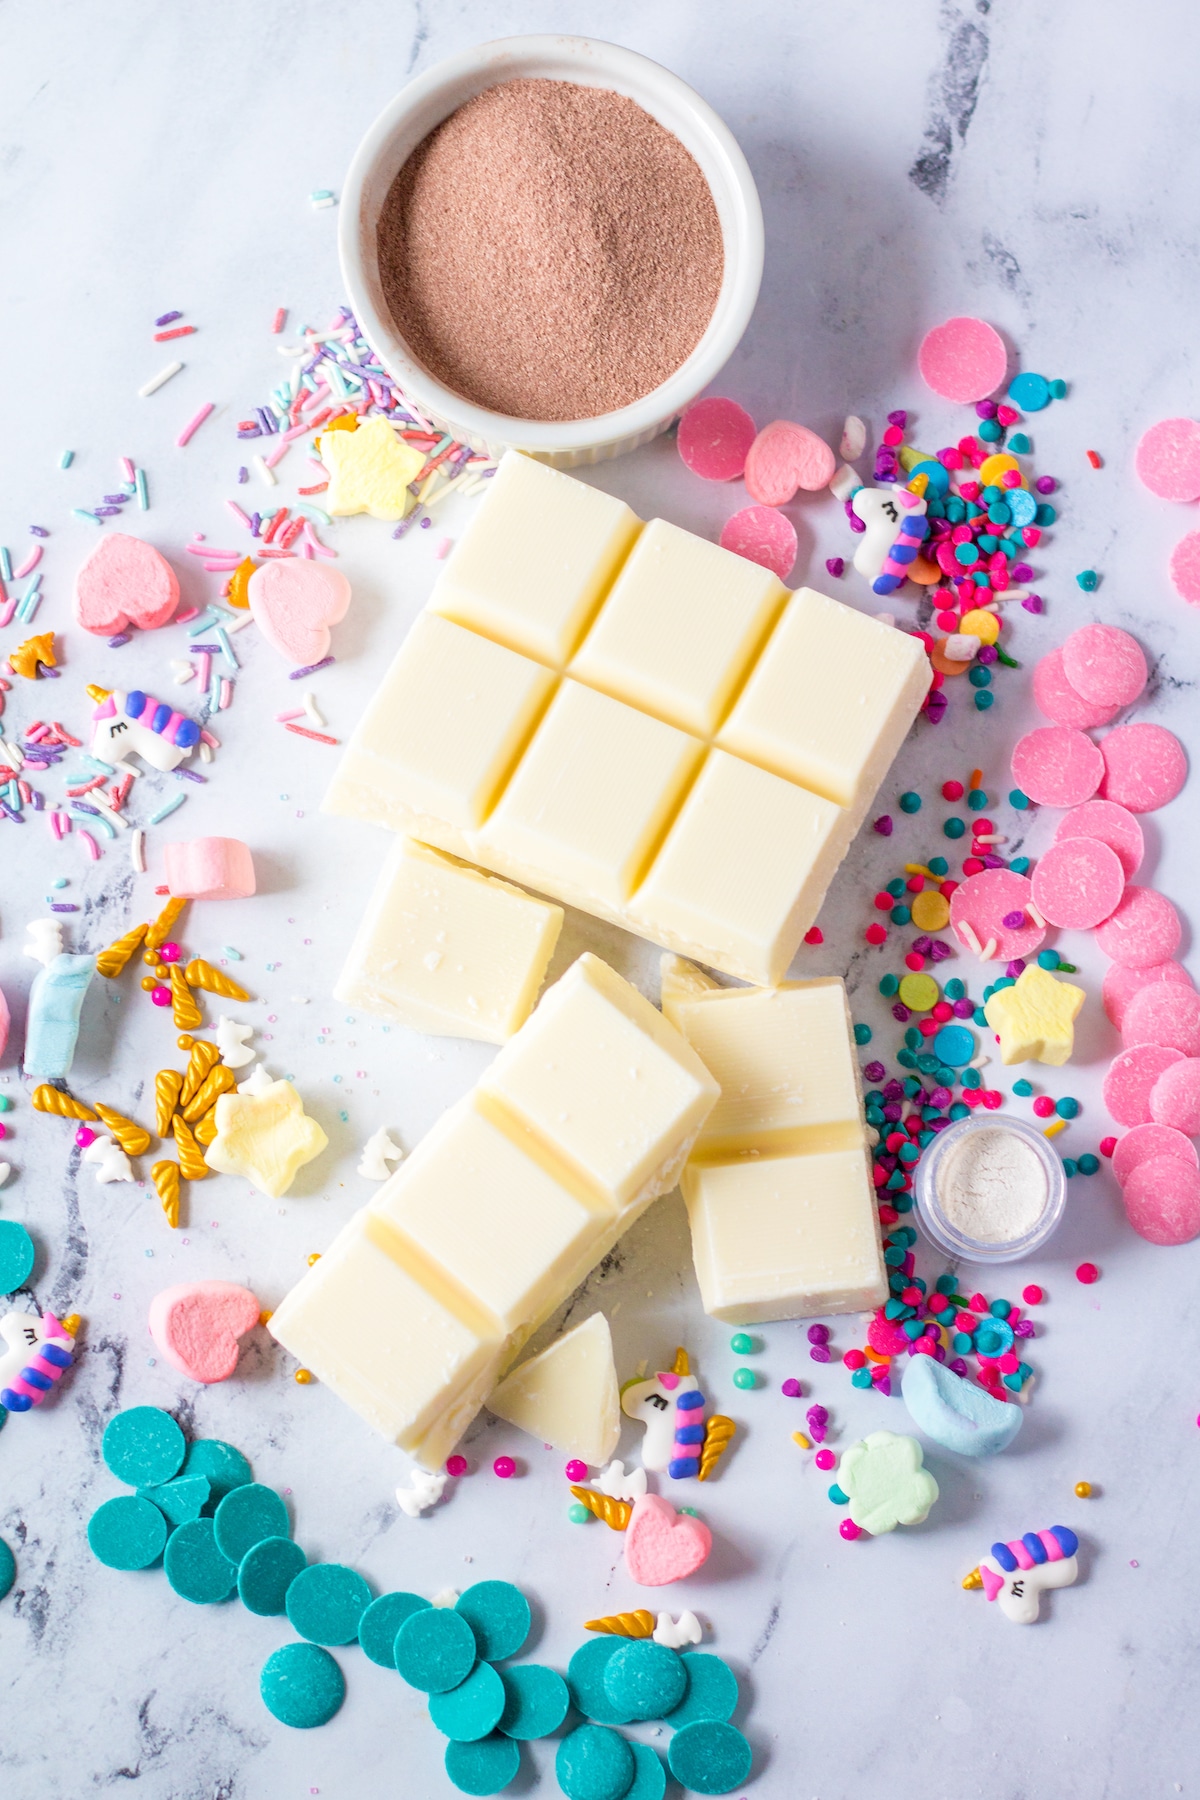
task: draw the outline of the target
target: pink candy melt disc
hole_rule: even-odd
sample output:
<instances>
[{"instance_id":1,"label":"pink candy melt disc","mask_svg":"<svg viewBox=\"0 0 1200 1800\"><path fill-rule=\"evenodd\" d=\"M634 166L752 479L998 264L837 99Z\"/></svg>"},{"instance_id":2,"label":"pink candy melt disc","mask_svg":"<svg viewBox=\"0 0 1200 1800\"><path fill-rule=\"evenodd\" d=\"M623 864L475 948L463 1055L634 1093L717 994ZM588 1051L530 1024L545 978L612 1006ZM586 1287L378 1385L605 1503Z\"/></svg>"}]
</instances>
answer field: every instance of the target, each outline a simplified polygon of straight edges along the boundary
<instances>
[{"instance_id":1,"label":"pink candy melt disc","mask_svg":"<svg viewBox=\"0 0 1200 1800\"><path fill-rule=\"evenodd\" d=\"M719 540L722 547L771 570L781 580L786 580L795 563L798 545L797 535L794 527L784 514L769 506L756 505L743 509L735 514L726 522Z\"/></svg>"},{"instance_id":2,"label":"pink candy melt disc","mask_svg":"<svg viewBox=\"0 0 1200 1800\"><path fill-rule=\"evenodd\" d=\"M1100 705L1121 707L1131 704L1144 690L1148 673L1144 654L1135 639L1125 631L1107 624L1092 623L1072 633L1062 645L1063 667L1068 682L1086 700Z\"/></svg>"},{"instance_id":3,"label":"pink candy melt disc","mask_svg":"<svg viewBox=\"0 0 1200 1800\"><path fill-rule=\"evenodd\" d=\"M748 413L732 399L713 396L697 401L683 413L678 427L677 446L685 465L704 480L729 481L740 478L745 468L747 454L756 434L754 422Z\"/></svg>"},{"instance_id":4,"label":"pink candy melt disc","mask_svg":"<svg viewBox=\"0 0 1200 1800\"><path fill-rule=\"evenodd\" d=\"M1100 796L1114 801L1137 813L1153 811L1169 803L1182 790L1187 774L1187 760L1182 746L1173 733L1161 726L1150 723L1135 723L1118 727L1101 741L1104 770Z\"/></svg>"},{"instance_id":5,"label":"pink candy melt disc","mask_svg":"<svg viewBox=\"0 0 1200 1800\"><path fill-rule=\"evenodd\" d=\"M1158 422L1144 433L1135 450L1135 470L1140 480L1156 496L1170 501L1186 503L1200 498L1200 423L1187 418L1173 418Z\"/></svg>"},{"instance_id":6,"label":"pink candy melt disc","mask_svg":"<svg viewBox=\"0 0 1200 1800\"><path fill-rule=\"evenodd\" d=\"M993 327L978 318L962 316L953 318L930 330L923 339L918 352L918 368L927 385L941 397L959 403L972 403L987 397L1003 384L1007 366L1007 353L1003 341Z\"/></svg>"},{"instance_id":7,"label":"pink candy melt disc","mask_svg":"<svg viewBox=\"0 0 1200 1800\"><path fill-rule=\"evenodd\" d=\"M1166 1156L1173 1157L1195 1168L1200 1165L1200 1157L1191 1139L1175 1129L1154 1124L1145 1124L1131 1129L1120 1138L1113 1154L1112 1164L1115 1180L1123 1186L1135 1168L1147 1161Z\"/></svg>"},{"instance_id":8,"label":"pink candy melt disc","mask_svg":"<svg viewBox=\"0 0 1200 1800\"><path fill-rule=\"evenodd\" d=\"M1033 672L1033 698L1040 712L1058 725L1086 729L1110 724L1120 708L1100 705L1086 700L1070 683L1064 671L1062 648L1056 648L1040 659Z\"/></svg>"},{"instance_id":9,"label":"pink candy melt disc","mask_svg":"<svg viewBox=\"0 0 1200 1800\"><path fill-rule=\"evenodd\" d=\"M1167 961L1173 957L1181 938L1181 927L1178 915L1170 901L1153 889L1133 885L1127 886L1119 905L1097 930L1097 943L1106 955L1129 968L1147 967Z\"/></svg>"},{"instance_id":10,"label":"pink candy melt disc","mask_svg":"<svg viewBox=\"0 0 1200 1800\"><path fill-rule=\"evenodd\" d=\"M1170 579L1178 594L1191 605L1200 606L1200 531L1193 531L1186 534L1175 547L1169 560L1168 570Z\"/></svg>"},{"instance_id":11,"label":"pink candy melt disc","mask_svg":"<svg viewBox=\"0 0 1200 1800\"><path fill-rule=\"evenodd\" d=\"M1054 841L1076 838L1094 838L1107 845L1117 854L1127 880L1136 873L1144 855L1144 837L1138 819L1126 809L1110 801L1092 800L1068 812L1059 823Z\"/></svg>"},{"instance_id":12,"label":"pink candy melt disc","mask_svg":"<svg viewBox=\"0 0 1200 1800\"><path fill-rule=\"evenodd\" d=\"M1136 992L1126 1005L1121 1026L1123 1044L1127 1047L1149 1042L1176 1048L1189 1058L1200 1057L1200 995L1192 988L1176 982L1157 982Z\"/></svg>"},{"instance_id":13,"label":"pink candy melt disc","mask_svg":"<svg viewBox=\"0 0 1200 1800\"><path fill-rule=\"evenodd\" d=\"M747 490L754 501L771 506L786 505L799 490L817 491L827 486L836 469L836 460L829 446L808 428L788 421L775 421L763 428L754 441L745 459L745 479Z\"/></svg>"},{"instance_id":14,"label":"pink candy melt disc","mask_svg":"<svg viewBox=\"0 0 1200 1800\"><path fill-rule=\"evenodd\" d=\"M1105 974L1102 989L1102 999L1105 1013L1118 1030L1123 1030L1124 1020L1133 998L1144 988L1162 983L1192 987L1191 977L1182 965L1172 960L1165 960L1159 963L1133 968L1114 962Z\"/></svg>"},{"instance_id":15,"label":"pink candy melt disc","mask_svg":"<svg viewBox=\"0 0 1200 1800\"><path fill-rule=\"evenodd\" d=\"M1054 843L1038 862L1031 881L1034 904L1049 924L1070 929L1092 929L1115 910L1126 885L1122 864L1114 849L1094 838L1072 838Z\"/></svg>"},{"instance_id":16,"label":"pink candy melt disc","mask_svg":"<svg viewBox=\"0 0 1200 1800\"><path fill-rule=\"evenodd\" d=\"M1200 1170L1170 1156L1161 1156L1140 1164L1132 1171L1122 1192L1128 1219L1134 1230L1151 1243L1168 1246L1189 1242L1200 1233Z\"/></svg>"},{"instance_id":17,"label":"pink candy melt disc","mask_svg":"<svg viewBox=\"0 0 1200 1800\"><path fill-rule=\"evenodd\" d=\"M1039 728L1019 740L1012 753L1012 774L1019 788L1035 803L1058 807L1076 806L1090 799L1095 793L1105 773L1105 762L1098 747L1081 731L1068 727L1052 726Z\"/></svg>"},{"instance_id":18,"label":"pink candy melt disc","mask_svg":"<svg viewBox=\"0 0 1200 1800\"><path fill-rule=\"evenodd\" d=\"M958 886L951 897L950 924L962 945L978 955L992 946L988 960L1008 961L1033 956L1045 940L1045 927L1036 922L1030 910L1033 903L1032 885L1027 877L1006 869L985 870L969 877ZM1009 927L1004 920L1021 914L1022 924Z\"/></svg>"},{"instance_id":19,"label":"pink candy melt disc","mask_svg":"<svg viewBox=\"0 0 1200 1800\"><path fill-rule=\"evenodd\" d=\"M1200 1131L1200 1059L1185 1056L1165 1070L1159 1077L1150 1093L1149 1106L1152 1120L1159 1125L1173 1128L1190 1137Z\"/></svg>"},{"instance_id":20,"label":"pink candy melt disc","mask_svg":"<svg viewBox=\"0 0 1200 1800\"><path fill-rule=\"evenodd\" d=\"M1150 1095L1161 1074L1174 1063L1183 1060L1180 1052L1163 1046L1142 1045L1121 1052L1113 1060L1105 1077L1102 1090L1104 1103L1113 1119L1120 1124L1134 1126L1151 1123Z\"/></svg>"}]
</instances>

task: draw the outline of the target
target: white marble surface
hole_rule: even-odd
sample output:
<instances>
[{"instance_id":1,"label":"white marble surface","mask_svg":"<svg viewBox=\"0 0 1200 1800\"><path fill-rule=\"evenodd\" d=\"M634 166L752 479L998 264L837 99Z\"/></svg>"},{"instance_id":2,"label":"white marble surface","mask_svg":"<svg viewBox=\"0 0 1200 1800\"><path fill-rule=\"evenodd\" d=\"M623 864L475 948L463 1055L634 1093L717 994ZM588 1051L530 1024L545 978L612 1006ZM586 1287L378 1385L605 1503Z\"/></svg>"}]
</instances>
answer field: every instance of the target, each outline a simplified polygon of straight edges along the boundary
<instances>
[{"instance_id":1,"label":"white marble surface","mask_svg":"<svg viewBox=\"0 0 1200 1800\"><path fill-rule=\"evenodd\" d=\"M320 324L339 301L334 210L310 211L307 192L339 183L359 134L407 75L480 36L531 30L599 31L659 58L697 85L739 135L761 186L768 228L766 283L749 336L721 383L763 419L790 415L833 435L848 409L872 418L908 405L930 447L964 422L922 390L913 364L920 333L950 312L980 311L1006 330L1027 366L1070 380L1071 399L1032 422L1038 467L1063 476L1062 519L1036 560L1046 616L1017 615L1009 640L1026 671L1006 674L986 719L957 696L945 724L910 739L889 786L922 790L978 762L1002 794L1010 745L1029 722L1028 663L1089 615L1130 625L1155 659L1155 678L1136 715L1164 721L1200 750L1195 697L1200 621L1169 592L1163 566L1187 512L1151 501L1129 474L1133 441L1154 417L1195 410L1197 13L1177 0L1133 14L1080 0L814 5L382 4L45 5L9 0L0 17L4 453L0 541L23 546L31 520L50 528L39 627L66 631L63 680L8 696L9 729L46 709L78 728L88 680L162 685L179 630L114 653L68 628L70 576L96 534L69 514L115 483L121 453L148 466L154 509L138 525L173 555L196 529L229 543L235 421L277 378L273 309ZM245 665L211 781L152 841L151 875L135 882L117 845L94 867L36 823L1 828L0 979L19 1009L34 969L21 954L23 926L61 872L81 906L68 941L93 950L148 907L166 835L228 830L253 843L265 890L253 903L196 909L186 937L197 952L239 946L268 1067L294 1076L333 1145L278 1206L223 1178L195 1191L187 1230L170 1237L151 1193L97 1185L58 1124L32 1117L10 1043L0 1080L18 1101L4 1148L16 1171L0 1205L37 1234L37 1299L86 1316L85 1353L59 1398L0 1437L0 1532L18 1551L19 1581L0 1611L6 1696L0 1779L5 1800L131 1792L153 1800L356 1800L376 1792L442 1795L441 1746L418 1695L347 1651L348 1704L326 1730L290 1733L261 1708L257 1670L290 1629L232 1606L203 1611L174 1598L161 1574L115 1575L92 1562L82 1534L89 1511L116 1490L97 1449L115 1407L152 1401L245 1448L259 1478L286 1490L309 1555L350 1561L382 1590L514 1578L536 1599L536 1655L563 1667L589 1615L644 1599L625 1581L616 1538L567 1525L561 1458L484 1419L466 1445L476 1471L432 1517L409 1521L391 1499L405 1462L262 1340L227 1385L199 1392L152 1359L145 1312L155 1290L187 1275L243 1278L272 1304L365 1193L355 1149L382 1122L412 1146L490 1054L346 1018L329 987L383 844L365 829L315 816L333 752L286 736L271 717L295 692L268 646L238 638ZM787 1439L803 1410L777 1391L793 1372L832 1410L834 1447L905 1415L808 1360L796 1325L767 1327L757 1395L732 1389L728 1333L700 1313L678 1197L654 1208L586 1291L613 1316L623 1371L688 1342L708 1393L746 1427L719 1481L701 1492L719 1549L684 1593L742 1677L757 1796L863 1800L951 1791L1003 1800L1078 1793L1099 1800L1193 1792L1200 1746L1194 1701L1195 1294L1200 1245L1164 1252L1131 1236L1108 1175L1073 1185L1066 1222L1044 1256L1005 1281L1043 1280L1050 1296L1032 1358L1041 1376L1024 1432L1007 1455L976 1470L930 1453L944 1496L925 1527L845 1546L822 1478ZM393 545L384 525L354 520L332 533L356 592L332 668L314 682L334 732L343 736L430 585L437 530ZM993 1540L1063 1521L1081 1532L1085 1576L1032 1632L1012 1628L958 1582ZM825 911L827 942L799 967L847 973L881 1048L895 1040L873 986L888 958L860 951L868 897L905 853L941 849L934 803L900 835L857 845ZM93 996L72 1084L133 1107L174 1034L127 982L124 1003ZM714 534L736 498L690 479L665 440L594 475L638 508ZM1066 943L1091 988L1073 1067L1047 1084L1085 1101L1063 1148L1092 1148L1108 1128L1097 1091L1114 1039L1096 1001L1101 960L1088 942ZM1149 823L1148 875L1186 909L1195 880L1195 789ZM174 306L202 328L182 349L187 371L149 402L133 392L171 353L150 343L150 320ZM555 965L592 946L655 992L649 949L575 916ZM797 581L849 542L833 503L804 499ZM549 1748L526 1757L523 1791L555 1792ZM219 409L184 453L173 436L207 398ZM503 1485L487 1471L502 1449L521 1457L522 1478ZM1071 1276L1084 1255L1104 1270L1091 1290ZM1086 565L1104 576L1091 599L1072 580ZM293 452L277 493L304 478ZM190 597L216 580L184 569ZM836 591L864 604L856 577Z\"/></svg>"}]
</instances>

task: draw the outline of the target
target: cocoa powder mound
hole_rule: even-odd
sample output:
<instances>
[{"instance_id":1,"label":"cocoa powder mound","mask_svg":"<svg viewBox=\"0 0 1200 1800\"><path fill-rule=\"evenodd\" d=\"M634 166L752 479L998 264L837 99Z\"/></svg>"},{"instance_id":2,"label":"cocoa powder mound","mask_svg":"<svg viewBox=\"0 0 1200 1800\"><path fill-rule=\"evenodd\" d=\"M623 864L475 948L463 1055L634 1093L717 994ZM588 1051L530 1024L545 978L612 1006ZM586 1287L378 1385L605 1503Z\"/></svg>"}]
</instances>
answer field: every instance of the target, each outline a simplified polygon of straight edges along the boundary
<instances>
[{"instance_id":1,"label":"cocoa powder mound","mask_svg":"<svg viewBox=\"0 0 1200 1800\"><path fill-rule=\"evenodd\" d=\"M453 113L420 144L393 181L379 219L377 246L383 289L392 318L413 352L432 374L464 398L509 416L543 421L585 419L623 407L651 391L683 364L710 322L723 277L723 244L716 208L701 169L682 143L635 102L612 91L550 79L519 79L489 88Z\"/></svg>"}]
</instances>

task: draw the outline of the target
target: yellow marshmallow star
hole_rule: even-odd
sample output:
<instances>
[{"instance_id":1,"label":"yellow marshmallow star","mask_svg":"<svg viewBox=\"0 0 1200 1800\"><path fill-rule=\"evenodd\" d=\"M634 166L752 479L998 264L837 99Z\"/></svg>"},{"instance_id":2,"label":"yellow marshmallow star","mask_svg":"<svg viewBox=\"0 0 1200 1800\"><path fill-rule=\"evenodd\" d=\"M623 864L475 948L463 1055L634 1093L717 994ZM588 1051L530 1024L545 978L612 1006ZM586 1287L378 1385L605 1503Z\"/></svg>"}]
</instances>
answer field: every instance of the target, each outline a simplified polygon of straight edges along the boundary
<instances>
[{"instance_id":1,"label":"yellow marshmallow star","mask_svg":"<svg viewBox=\"0 0 1200 1800\"><path fill-rule=\"evenodd\" d=\"M268 1196L278 1198L286 1192L300 1168L320 1154L328 1144L326 1134L315 1120L306 1115L298 1091L287 1080L263 1080L246 1091L222 1095L215 1104L216 1137L203 1153L210 1169L222 1173L243 1176Z\"/></svg>"},{"instance_id":2,"label":"yellow marshmallow star","mask_svg":"<svg viewBox=\"0 0 1200 1800\"><path fill-rule=\"evenodd\" d=\"M383 520L400 520L412 498L407 490L425 463L425 456L402 441L386 418L377 416L361 420L356 430L326 430L321 439L321 458L329 472L329 485L326 502L328 512L334 515L350 515L366 512Z\"/></svg>"},{"instance_id":3,"label":"yellow marshmallow star","mask_svg":"<svg viewBox=\"0 0 1200 1800\"><path fill-rule=\"evenodd\" d=\"M1032 1060L1057 1067L1066 1063L1072 1054L1074 1041L1073 1022L1085 1001L1085 991L1056 977L1035 963L1026 968L1013 986L1000 989L985 1002L984 1011L988 1024L998 1034L1002 1062L1007 1065Z\"/></svg>"}]
</instances>

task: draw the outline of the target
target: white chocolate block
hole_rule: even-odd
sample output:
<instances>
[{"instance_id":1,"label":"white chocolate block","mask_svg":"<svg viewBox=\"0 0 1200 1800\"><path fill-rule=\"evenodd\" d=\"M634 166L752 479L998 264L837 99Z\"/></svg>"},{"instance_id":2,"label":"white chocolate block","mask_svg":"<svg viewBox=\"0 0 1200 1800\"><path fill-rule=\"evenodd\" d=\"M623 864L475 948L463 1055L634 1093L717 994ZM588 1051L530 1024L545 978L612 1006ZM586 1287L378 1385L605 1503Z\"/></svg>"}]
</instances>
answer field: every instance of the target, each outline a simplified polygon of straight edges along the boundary
<instances>
[{"instance_id":1,"label":"white chocolate block","mask_svg":"<svg viewBox=\"0 0 1200 1800\"><path fill-rule=\"evenodd\" d=\"M469 1096L446 1113L369 1204L371 1214L385 1219L501 1323L508 1338L523 1342L571 1289L576 1268L590 1268L596 1259L590 1252L612 1220L613 1208L577 1184L574 1190L531 1156L512 1137L502 1116L484 1116Z\"/></svg>"},{"instance_id":2,"label":"white chocolate block","mask_svg":"<svg viewBox=\"0 0 1200 1800\"><path fill-rule=\"evenodd\" d=\"M785 601L773 575L658 520L640 535L627 508L577 481L509 451L470 528L352 739L325 802L326 810L370 820L558 898L731 975L758 983L778 983L823 901L827 887L928 687L928 668L920 642L807 589Z\"/></svg>"},{"instance_id":3,"label":"white chocolate block","mask_svg":"<svg viewBox=\"0 0 1200 1800\"><path fill-rule=\"evenodd\" d=\"M510 453L502 459L468 532L460 539L437 582L430 603L432 610L550 666L560 669L570 658L639 531L641 522L623 502L527 457Z\"/></svg>"},{"instance_id":4,"label":"white chocolate block","mask_svg":"<svg viewBox=\"0 0 1200 1800\"><path fill-rule=\"evenodd\" d=\"M635 888L703 755L702 745L658 720L572 681L564 679L502 799L478 837L485 861L583 905L597 897L610 907L621 907Z\"/></svg>"},{"instance_id":5,"label":"white chocolate block","mask_svg":"<svg viewBox=\"0 0 1200 1800\"><path fill-rule=\"evenodd\" d=\"M828 801L765 770L714 749L690 791L643 883L628 906L631 924L644 935L746 980L772 982L782 979L803 933L815 916L852 835L846 813Z\"/></svg>"},{"instance_id":6,"label":"white chocolate block","mask_svg":"<svg viewBox=\"0 0 1200 1800\"><path fill-rule=\"evenodd\" d=\"M417 1456L446 1415L465 1409L468 1421L496 1381L504 1335L493 1318L429 1269L404 1258L403 1248L388 1227L360 1211L270 1317L271 1334L381 1434Z\"/></svg>"},{"instance_id":7,"label":"white chocolate block","mask_svg":"<svg viewBox=\"0 0 1200 1800\"><path fill-rule=\"evenodd\" d=\"M696 1270L705 1310L718 1319L739 1324L871 1309L883 1303L888 1293L865 1147L804 1154L750 1157L727 1163L690 1163L680 1181L688 1208Z\"/></svg>"},{"instance_id":8,"label":"white chocolate block","mask_svg":"<svg viewBox=\"0 0 1200 1800\"><path fill-rule=\"evenodd\" d=\"M695 1266L706 1311L724 1320L745 1323L871 1308L885 1301L888 1291L862 1117L860 1079L844 983L835 977L767 989L723 989L675 999L673 1019L720 1083L722 1095L699 1136L681 1182L691 1225Z\"/></svg>"},{"instance_id":9,"label":"white chocolate block","mask_svg":"<svg viewBox=\"0 0 1200 1800\"><path fill-rule=\"evenodd\" d=\"M768 569L657 518L645 526L571 666L571 674L686 731L707 737L714 733L788 597L786 588Z\"/></svg>"},{"instance_id":10,"label":"white chocolate block","mask_svg":"<svg viewBox=\"0 0 1200 1800\"><path fill-rule=\"evenodd\" d=\"M470 1096L453 1108L288 1295L269 1321L272 1334L378 1430L436 1470L530 1333L555 1310L653 1199L673 1186L697 1132L717 1097L716 1085L687 1043L640 994L593 956L585 956L553 987Z\"/></svg>"},{"instance_id":11,"label":"white chocolate block","mask_svg":"<svg viewBox=\"0 0 1200 1800\"><path fill-rule=\"evenodd\" d=\"M427 611L419 616L352 737L324 804L324 810L364 817L417 837L442 836L447 825L458 835L481 825L504 787L554 689L554 678L537 664Z\"/></svg>"},{"instance_id":12,"label":"white chocolate block","mask_svg":"<svg viewBox=\"0 0 1200 1800\"><path fill-rule=\"evenodd\" d=\"M588 1184L622 1210L670 1188L697 1133L718 1098L719 1088L697 1055L647 1000L596 957L585 953L544 996L520 1033L504 1047L479 1082L480 1092L522 1120Z\"/></svg>"},{"instance_id":13,"label":"white chocolate block","mask_svg":"<svg viewBox=\"0 0 1200 1800\"><path fill-rule=\"evenodd\" d=\"M598 1312L512 1371L486 1400L489 1411L570 1457L577 1457L596 1468L607 1464L615 1453L620 1435L619 1392L608 1320Z\"/></svg>"},{"instance_id":14,"label":"white chocolate block","mask_svg":"<svg viewBox=\"0 0 1200 1800\"><path fill-rule=\"evenodd\" d=\"M717 740L726 749L806 787L861 817L903 740L930 684L929 666L920 640L806 588L793 596Z\"/></svg>"},{"instance_id":15,"label":"white chocolate block","mask_svg":"<svg viewBox=\"0 0 1200 1800\"><path fill-rule=\"evenodd\" d=\"M766 1148L764 1140L769 1133L805 1133L816 1127L849 1123L861 1143L862 1100L844 983L836 977L767 988L721 990L674 1003L671 1018L718 1082L722 1094L697 1140L694 1156L708 1160Z\"/></svg>"},{"instance_id":16,"label":"white chocolate block","mask_svg":"<svg viewBox=\"0 0 1200 1800\"><path fill-rule=\"evenodd\" d=\"M339 1000L418 1031L500 1043L512 1036L532 1011L564 921L562 909L408 838L399 838L389 853L333 993Z\"/></svg>"}]
</instances>

